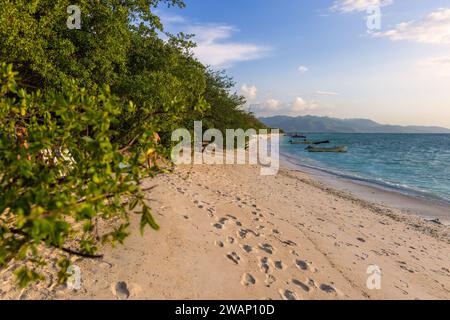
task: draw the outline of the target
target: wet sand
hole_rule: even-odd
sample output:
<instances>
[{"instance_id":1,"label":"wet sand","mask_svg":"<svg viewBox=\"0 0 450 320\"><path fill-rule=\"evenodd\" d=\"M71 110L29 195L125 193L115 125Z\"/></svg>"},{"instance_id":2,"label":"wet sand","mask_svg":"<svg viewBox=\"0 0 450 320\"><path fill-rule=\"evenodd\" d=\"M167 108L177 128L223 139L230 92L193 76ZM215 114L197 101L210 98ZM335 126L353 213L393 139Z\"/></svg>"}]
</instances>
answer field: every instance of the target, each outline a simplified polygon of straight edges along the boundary
<instances>
[{"instance_id":1,"label":"wet sand","mask_svg":"<svg viewBox=\"0 0 450 320\"><path fill-rule=\"evenodd\" d=\"M302 172L309 174L319 181L333 188L350 193L359 198L378 204L398 209L405 213L413 215L417 215L427 220L434 220L438 219L440 223L450 226L450 204L440 200L404 194L398 190L383 188L383 187L330 174L322 171L300 166L295 164L286 157L282 157L282 166L291 170Z\"/></svg>"}]
</instances>

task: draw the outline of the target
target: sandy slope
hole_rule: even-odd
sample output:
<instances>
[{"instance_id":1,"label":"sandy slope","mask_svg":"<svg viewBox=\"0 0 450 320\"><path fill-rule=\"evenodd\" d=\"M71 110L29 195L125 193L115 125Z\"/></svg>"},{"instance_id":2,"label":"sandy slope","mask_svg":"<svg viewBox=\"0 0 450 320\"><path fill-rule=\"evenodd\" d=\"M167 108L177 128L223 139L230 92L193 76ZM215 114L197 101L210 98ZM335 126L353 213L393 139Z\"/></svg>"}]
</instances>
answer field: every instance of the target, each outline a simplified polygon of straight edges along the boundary
<instances>
[{"instance_id":1,"label":"sandy slope","mask_svg":"<svg viewBox=\"0 0 450 320\"><path fill-rule=\"evenodd\" d=\"M144 299L414 299L450 299L450 239L448 227L440 226L356 199L349 195L329 189L312 180L305 174L284 169L277 176L261 177L257 168L248 166L196 166L179 168L173 175L165 175L145 182L146 186L158 185L148 196L162 229L158 233L148 230L142 238L138 231L138 216L133 222L132 235L123 247L102 249L106 256L103 261L77 259L75 263L81 268L82 288L76 293L48 281L25 291L14 289L9 283L7 271L0 274L1 298ZM368 290L366 283L368 276L367 269L371 264L382 268L382 290Z\"/></svg>"}]
</instances>

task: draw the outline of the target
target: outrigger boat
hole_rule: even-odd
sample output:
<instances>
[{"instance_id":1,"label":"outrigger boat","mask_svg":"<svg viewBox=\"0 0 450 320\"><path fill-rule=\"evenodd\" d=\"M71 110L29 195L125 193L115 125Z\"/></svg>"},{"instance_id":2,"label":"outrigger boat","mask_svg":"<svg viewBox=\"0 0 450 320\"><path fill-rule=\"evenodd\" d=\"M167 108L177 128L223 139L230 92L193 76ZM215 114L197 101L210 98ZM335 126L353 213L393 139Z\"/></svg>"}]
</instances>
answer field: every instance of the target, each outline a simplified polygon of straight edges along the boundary
<instances>
[{"instance_id":1,"label":"outrigger boat","mask_svg":"<svg viewBox=\"0 0 450 320\"><path fill-rule=\"evenodd\" d=\"M296 140L291 140L290 139L289 144L296 145L304 144L305 146L306 144L309 145L313 143L311 141L303 140L294 141Z\"/></svg>"},{"instance_id":2,"label":"outrigger boat","mask_svg":"<svg viewBox=\"0 0 450 320\"><path fill-rule=\"evenodd\" d=\"M291 140L290 139L289 144L298 145L298 144L311 145L328 144L331 142L329 140L321 141L317 141L315 142L307 140L295 141L296 140Z\"/></svg>"},{"instance_id":3,"label":"outrigger boat","mask_svg":"<svg viewBox=\"0 0 450 320\"><path fill-rule=\"evenodd\" d=\"M296 133L289 133L288 136L292 138L299 138L306 139L306 136Z\"/></svg>"},{"instance_id":4,"label":"outrigger boat","mask_svg":"<svg viewBox=\"0 0 450 320\"><path fill-rule=\"evenodd\" d=\"M309 146L305 149L309 152L314 152L318 153L320 152L339 153L344 153L348 152L348 147L346 146L341 146L329 148L322 148L310 146Z\"/></svg>"}]
</instances>

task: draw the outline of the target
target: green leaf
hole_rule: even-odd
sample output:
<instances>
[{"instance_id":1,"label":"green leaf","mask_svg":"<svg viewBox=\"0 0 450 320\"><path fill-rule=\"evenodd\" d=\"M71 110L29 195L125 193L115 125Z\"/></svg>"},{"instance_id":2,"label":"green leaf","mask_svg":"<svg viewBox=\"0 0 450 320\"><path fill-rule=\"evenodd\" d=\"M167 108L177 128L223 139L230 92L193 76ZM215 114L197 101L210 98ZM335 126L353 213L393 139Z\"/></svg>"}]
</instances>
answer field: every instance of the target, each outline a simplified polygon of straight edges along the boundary
<instances>
[{"instance_id":1,"label":"green leaf","mask_svg":"<svg viewBox=\"0 0 450 320\"><path fill-rule=\"evenodd\" d=\"M146 206L144 206L141 218L140 227L140 231L143 236L145 228L147 225L149 226L153 229L155 230L159 230L161 228L160 227L155 221L151 213L150 209Z\"/></svg>"},{"instance_id":2,"label":"green leaf","mask_svg":"<svg viewBox=\"0 0 450 320\"><path fill-rule=\"evenodd\" d=\"M33 270L31 270L26 267L22 267L20 268L15 270L14 273L16 277L17 283L20 288L24 288L28 286L31 282L35 282L40 281L44 279L42 275L39 274Z\"/></svg>"}]
</instances>

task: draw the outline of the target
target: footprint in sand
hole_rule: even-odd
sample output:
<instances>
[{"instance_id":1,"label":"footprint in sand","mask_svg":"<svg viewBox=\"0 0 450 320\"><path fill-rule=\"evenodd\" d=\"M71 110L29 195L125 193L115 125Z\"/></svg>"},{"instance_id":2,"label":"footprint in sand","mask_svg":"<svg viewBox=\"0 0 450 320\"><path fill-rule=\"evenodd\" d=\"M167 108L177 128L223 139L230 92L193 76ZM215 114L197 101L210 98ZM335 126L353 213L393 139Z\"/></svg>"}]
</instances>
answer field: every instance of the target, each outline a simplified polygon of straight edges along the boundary
<instances>
[{"instance_id":1,"label":"footprint in sand","mask_svg":"<svg viewBox=\"0 0 450 320\"><path fill-rule=\"evenodd\" d=\"M245 286L251 286L255 284L256 284L256 280L251 274L247 273L243 275L242 279L241 284Z\"/></svg>"},{"instance_id":2,"label":"footprint in sand","mask_svg":"<svg viewBox=\"0 0 450 320\"><path fill-rule=\"evenodd\" d=\"M279 292L281 296L284 300L298 300L297 295L293 292L289 290L280 290Z\"/></svg>"},{"instance_id":3,"label":"footprint in sand","mask_svg":"<svg viewBox=\"0 0 450 320\"><path fill-rule=\"evenodd\" d=\"M267 273L265 283L268 288L270 288L271 285L276 282L276 278L272 275L268 274Z\"/></svg>"},{"instance_id":4,"label":"footprint in sand","mask_svg":"<svg viewBox=\"0 0 450 320\"><path fill-rule=\"evenodd\" d=\"M327 293L336 293L336 289L333 287L329 285L325 284L321 284L320 287L321 290Z\"/></svg>"},{"instance_id":5,"label":"footprint in sand","mask_svg":"<svg viewBox=\"0 0 450 320\"><path fill-rule=\"evenodd\" d=\"M233 252L227 255L228 260L229 259L235 263L235 264L239 264L239 262L241 259L237 253L235 252Z\"/></svg>"},{"instance_id":6,"label":"footprint in sand","mask_svg":"<svg viewBox=\"0 0 450 320\"><path fill-rule=\"evenodd\" d=\"M295 285L299 287L305 291L305 292L309 292L310 291L310 287L305 284L302 282L298 280L294 279L293 278L292 283Z\"/></svg>"},{"instance_id":7,"label":"footprint in sand","mask_svg":"<svg viewBox=\"0 0 450 320\"><path fill-rule=\"evenodd\" d=\"M241 245L242 250L246 252L247 253L253 252L251 251L253 250L251 246L247 245Z\"/></svg>"},{"instance_id":8,"label":"footprint in sand","mask_svg":"<svg viewBox=\"0 0 450 320\"><path fill-rule=\"evenodd\" d=\"M247 237L248 231L243 229L242 229L238 231L237 234L240 239L245 239Z\"/></svg>"},{"instance_id":9,"label":"footprint in sand","mask_svg":"<svg viewBox=\"0 0 450 320\"><path fill-rule=\"evenodd\" d=\"M119 282L112 288L113 293L117 298L121 300L125 300L129 298L130 294L130 292L129 290L126 282Z\"/></svg>"},{"instance_id":10,"label":"footprint in sand","mask_svg":"<svg viewBox=\"0 0 450 320\"><path fill-rule=\"evenodd\" d=\"M316 288L317 290L318 287L315 281L311 278L309 278L308 281L308 285L313 288Z\"/></svg>"},{"instance_id":11,"label":"footprint in sand","mask_svg":"<svg viewBox=\"0 0 450 320\"><path fill-rule=\"evenodd\" d=\"M214 225L213 223L213 227L219 230L223 229L223 225L219 223L215 223Z\"/></svg>"},{"instance_id":12,"label":"footprint in sand","mask_svg":"<svg viewBox=\"0 0 450 320\"><path fill-rule=\"evenodd\" d=\"M227 241L229 244L234 244L235 243L235 239L233 237L229 237L228 236Z\"/></svg>"},{"instance_id":13,"label":"footprint in sand","mask_svg":"<svg viewBox=\"0 0 450 320\"><path fill-rule=\"evenodd\" d=\"M227 218L220 218L218 222L222 225L225 225L228 220Z\"/></svg>"},{"instance_id":14,"label":"footprint in sand","mask_svg":"<svg viewBox=\"0 0 450 320\"><path fill-rule=\"evenodd\" d=\"M279 270L282 270L284 267L282 261L276 261L274 262L273 263L274 267Z\"/></svg>"},{"instance_id":15,"label":"footprint in sand","mask_svg":"<svg viewBox=\"0 0 450 320\"><path fill-rule=\"evenodd\" d=\"M295 263L298 268L304 271L308 270L309 266L306 261L300 260L296 260Z\"/></svg>"},{"instance_id":16,"label":"footprint in sand","mask_svg":"<svg viewBox=\"0 0 450 320\"><path fill-rule=\"evenodd\" d=\"M268 273L270 268L268 263L269 261L270 260L266 257L265 257L260 260L261 264L261 266L260 264L261 270L262 272L267 274Z\"/></svg>"},{"instance_id":17,"label":"footprint in sand","mask_svg":"<svg viewBox=\"0 0 450 320\"><path fill-rule=\"evenodd\" d=\"M217 241L215 242L216 246L217 246L221 248L225 247L224 246L224 243L221 241Z\"/></svg>"},{"instance_id":18,"label":"footprint in sand","mask_svg":"<svg viewBox=\"0 0 450 320\"><path fill-rule=\"evenodd\" d=\"M260 249L265 252L271 255L272 255L274 251L274 247L269 244L265 243L267 244L261 244L259 245L259 249Z\"/></svg>"}]
</instances>

